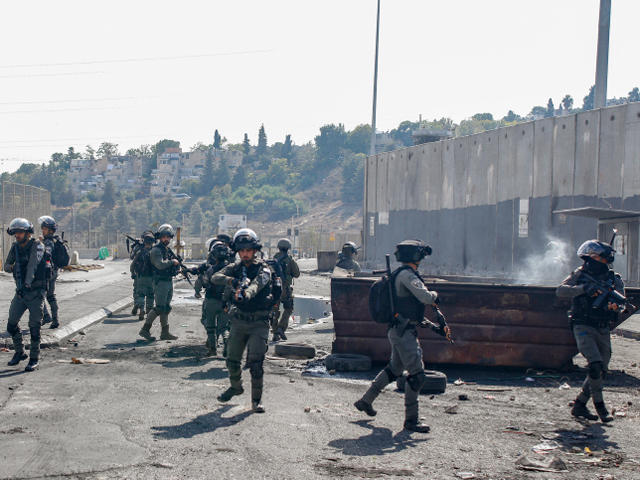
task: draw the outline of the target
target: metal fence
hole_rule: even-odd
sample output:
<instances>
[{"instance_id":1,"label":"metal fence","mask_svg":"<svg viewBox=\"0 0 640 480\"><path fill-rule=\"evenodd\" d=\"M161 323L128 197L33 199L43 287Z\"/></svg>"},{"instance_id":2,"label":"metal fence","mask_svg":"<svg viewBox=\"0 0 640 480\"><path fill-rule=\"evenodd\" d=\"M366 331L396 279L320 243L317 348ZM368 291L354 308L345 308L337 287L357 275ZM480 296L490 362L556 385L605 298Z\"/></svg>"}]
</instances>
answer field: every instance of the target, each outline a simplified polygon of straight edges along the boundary
<instances>
[{"instance_id":1,"label":"metal fence","mask_svg":"<svg viewBox=\"0 0 640 480\"><path fill-rule=\"evenodd\" d=\"M2 234L0 258L4 261L7 252L12 242L12 238L8 235L6 230L13 219L18 217L25 218L33 222L37 233L37 221L40 216L47 215L51 215L51 193L45 189L8 182L2 182L0 204L0 221L2 224Z\"/></svg>"}]
</instances>

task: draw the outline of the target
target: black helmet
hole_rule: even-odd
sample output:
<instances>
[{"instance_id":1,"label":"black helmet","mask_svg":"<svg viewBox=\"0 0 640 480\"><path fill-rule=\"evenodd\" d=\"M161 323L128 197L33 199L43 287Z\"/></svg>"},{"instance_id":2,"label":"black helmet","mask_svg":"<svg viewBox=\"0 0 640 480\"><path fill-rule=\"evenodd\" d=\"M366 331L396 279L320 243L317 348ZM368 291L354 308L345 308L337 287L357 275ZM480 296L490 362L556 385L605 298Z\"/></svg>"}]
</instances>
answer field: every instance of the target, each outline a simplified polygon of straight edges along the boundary
<instances>
[{"instance_id":1,"label":"black helmet","mask_svg":"<svg viewBox=\"0 0 640 480\"><path fill-rule=\"evenodd\" d=\"M220 241L226 245L229 246L232 242L232 240L230 236L226 234L219 234L213 239L219 241Z\"/></svg>"},{"instance_id":2,"label":"black helmet","mask_svg":"<svg viewBox=\"0 0 640 480\"><path fill-rule=\"evenodd\" d=\"M242 249L247 248L255 249L260 250L262 246L258 236L252 229L244 228L237 231L234 236L233 241L233 250L237 252Z\"/></svg>"},{"instance_id":3,"label":"black helmet","mask_svg":"<svg viewBox=\"0 0 640 480\"><path fill-rule=\"evenodd\" d=\"M604 258L607 263L613 263L615 254L615 250L607 243L594 239L585 242L580 246L577 252L577 255L584 260L598 256Z\"/></svg>"},{"instance_id":4,"label":"black helmet","mask_svg":"<svg viewBox=\"0 0 640 480\"><path fill-rule=\"evenodd\" d=\"M210 251L214 258L219 259L227 259L231 252L229 248L224 243L219 241L215 241L211 247Z\"/></svg>"},{"instance_id":5,"label":"black helmet","mask_svg":"<svg viewBox=\"0 0 640 480\"><path fill-rule=\"evenodd\" d=\"M411 240L405 240L396 245L396 250L394 254L397 261L404 263L416 263L422 260L426 256L431 255L432 251L432 248L419 239L415 239Z\"/></svg>"},{"instance_id":6,"label":"black helmet","mask_svg":"<svg viewBox=\"0 0 640 480\"><path fill-rule=\"evenodd\" d=\"M34 228L32 223L28 220L24 218L16 218L12 220L7 230L8 235L13 235L19 231L24 231L28 233L34 233Z\"/></svg>"},{"instance_id":7,"label":"black helmet","mask_svg":"<svg viewBox=\"0 0 640 480\"><path fill-rule=\"evenodd\" d=\"M287 251L292 248L291 247L291 243L289 239L287 238L281 238L277 243L277 248L280 250Z\"/></svg>"},{"instance_id":8,"label":"black helmet","mask_svg":"<svg viewBox=\"0 0 640 480\"><path fill-rule=\"evenodd\" d=\"M346 255L355 255L358 249L357 245L353 242L350 241L345 243L342 247L342 253Z\"/></svg>"},{"instance_id":9,"label":"black helmet","mask_svg":"<svg viewBox=\"0 0 640 480\"><path fill-rule=\"evenodd\" d=\"M156 237L159 238L168 235L172 238L174 237L174 233L173 228L170 224L163 224L158 228L158 232L156 233Z\"/></svg>"},{"instance_id":10,"label":"black helmet","mask_svg":"<svg viewBox=\"0 0 640 480\"><path fill-rule=\"evenodd\" d=\"M141 237L143 241L143 243L151 244L155 243L155 236L153 232L149 230L147 230L142 233Z\"/></svg>"},{"instance_id":11,"label":"black helmet","mask_svg":"<svg viewBox=\"0 0 640 480\"><path fill-rule=\"evenodd\" d=\"M53 217L49 216L41 216L38 220L38 224L39 224L41 228L46 227L50 229L54 232L56 231L58 226Z\"/></svg>"}]
</instances>

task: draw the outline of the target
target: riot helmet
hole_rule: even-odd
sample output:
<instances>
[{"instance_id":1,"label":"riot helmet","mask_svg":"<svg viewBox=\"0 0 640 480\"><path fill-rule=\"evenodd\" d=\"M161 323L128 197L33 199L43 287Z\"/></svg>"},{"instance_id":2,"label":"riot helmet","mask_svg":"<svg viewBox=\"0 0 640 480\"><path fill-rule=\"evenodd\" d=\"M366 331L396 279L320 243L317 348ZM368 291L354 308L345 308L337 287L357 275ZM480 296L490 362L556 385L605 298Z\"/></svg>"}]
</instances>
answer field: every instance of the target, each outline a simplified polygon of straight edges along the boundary
<instances>
[{"instance_id":1,"label":"riot helmet","mask_svg":"<svg viewBox=\"0 0 640 480\"><path fill-rule=\"evenodd\" d=\"M46 227L53 231L54 232L56 231L58 226L56 222L53 217L49 216L41 216L38 220L38 224L39 224L41 228Z\"/></svg>"},{"instance_id":2,"label":"riot helmet","mask_svg":"<svg viewBox=\"0 0 640 480\"><path fill-rule=\"evenodd\" d=\"M291 249L291 243L289 239L287 238L281 238L277 243L277 248L282 251L287 251Z\"/></svg>"},{"instance_id":3,"label":"riot helmet","mask_svg":"<svg viewBox=\"0 0 640 480\"><path fill-rule=\"evenodd\" d=\"M220 241L226 245L229 246L232 242L232 240L230 236L226 234L219 234L213 239L219 241Z\"/></svg>"},{"instance_id":4,"label":"riot helmet","mask_svg":"<svg viewBox=\"0 0 640 480\"><path fill-rule=\"evenodd\" d=\"M34 228L32 223L28 220L24 218L16 218L12 220L7 230L8 235L13 235L19 231L23 231L29 233L34 233Z\"/></svg>"},{"instance_id":5,"label":"riot helmet","mask_svg":"<svg viewBox=\"0 0 640 480\"><path fill-rule=\"evenodd\" d=\"M236 232L233 238L233 249L237 252L242 249L249 248L257 250L260 250L262 246L259 239L258 235L252 230L247 228L243 228Z\"/></svg>"},{"instance_id":6,"label":"riot helmet","mask_svg":"<svg viewBox=\"0 0 640 480\"><path fill-rule=\"evenodd\" d=\"M342 254L350 256L352 256L356 254L358 248L354 242L349 241L345 243L342 247Z\"/></svg>"},{"instance_id":7,"label":"riot helmet","mask_svg":"<svg viewBox=\"0 0 640 480\"><path fill-rule=\"evenodd\" d=\"M216 240L211 247L210 251L214 258L218 259L228 259L231 252L229 248L222 242Z\"/></svg>"},{"instance_id":8,"label":"riot helmet","mask_svg":"<svg viewBox=\"0 0 640 480\"><path fill-rule=\"evenodd\" d=\"M214 244L215 242L216 244L215 238L210 238L205 242L206 250L210 252Z\"/></svg>"},{"instance_id":9,"label":"riot helmet","mask_svg":"<svg viewBox=\"0 0 640 480\"><path fill-rule=\"evenodd\" d=\"M432 251L432 248L419 239L413 239L411 240L405 240L396 245L396 250L394 253L396 260L403 263L418 263L426 256L431 255Z\"/></svg>"},{"instance_id":10,"label":"riot helmet","mask_svg":"<svg viewBox=\"0 0 640 480\"><path fill-rule=\"evenodd\" d=\"M604 242L594 239L585 241L580 247L577 252L577 255L584 260L591 258L600 257L605 260L607 264L613 263L615 255L615 251L612 246Z\"/></svg>"},{"instance_id":11,"label":"riot helmet","mask_svg":"<svg viewBox=\"0 0 640 480\"><path fill-rule=\"evenodd\" d=\"M173 228L170 224L163 224L158 228L158 232L156 233L156 237L159 238L169 235L172 239L174 237L174 233Z\"/></svg>"},{"instance_id":12,"label":"riot helmet","mask_svg":"<svg viewBox=\"0 0 640 480\"><path fill-rule=\"evenodd\" d=\"M143 241L143 243L147 244L151 244L155 243L155 236L153 232L149 230L147 230L142 233L141 237Z\"/></svg>"}]
</instances>

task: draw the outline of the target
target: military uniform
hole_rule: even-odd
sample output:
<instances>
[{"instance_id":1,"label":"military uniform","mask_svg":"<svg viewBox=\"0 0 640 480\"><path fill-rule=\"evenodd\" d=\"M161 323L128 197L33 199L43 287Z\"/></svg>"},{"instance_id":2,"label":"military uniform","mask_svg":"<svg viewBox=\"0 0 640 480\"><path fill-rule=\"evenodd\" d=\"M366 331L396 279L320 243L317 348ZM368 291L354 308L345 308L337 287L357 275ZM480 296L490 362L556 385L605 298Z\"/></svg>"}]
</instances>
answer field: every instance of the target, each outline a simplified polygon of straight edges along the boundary
<instances>
[{"instance_id":1,"label":"military uniform","mask_svg":"<svg viewBox=\"0 0 640 480\"><path fill-rule=\"evenodd\" d=\"M7 330L12 337L16 356L24 355L23 333L18 323L25 311L29 311L29 327L31 340L30 345L30 359L37 364L39 358L41 335L41 327L43 316L44 300L47 289L47 281L50 274L51 262L45 256L44 246L38 239L30 238L23 247L14 242L4 264L4 272L12 273L18 285L18 270L20 270L20 281L24 291L15 293L10 306ZM27 291L23 288L27 285L31 286ZM16 257L16 245L19 252Z\"/></svg>"},{"instance_id":2,"label":"military uniform","mask_svg":"<svg viewBox=\"0 0 640 480\"><path fill-rule=\"evenodd\" d=\"M241 261L228 265L213 275L211 279L213 284L223 286L232 284L234 280L242 280L245 276L251 281L244 291L244 300L240 302L234 296L230 300L231 306L229 310L231 317L231 326L228 343L228 349L226 362L233 394L225 398L224 393L218 399L225 402L233 396L243 392L241 376L242 372L241 363L244 350L248 349L247 358L251 376L251 393L253 404L260 404L263 387L263 364L268 345L269 323L269 316L274 303L271 290L272 280L270 267L263 261L254 258L253 262L247 266Z\"/></svg>"},{"instance_id":3,"label":"military uniform","mask_svg":"<svg viewBox=\"0 0 640 480\"><path fill-rule=\"evenodd\" d=\"M607 372L612 353L610 335L610 322L617 320L618 313L604 305L600 308L593 308L593 303L597 297L587 295L585 291L586 284L581 279L583 272L588 274L596 280L600 282L612 281L617 292L624 296L624 284L620 275L609 270L602 274L598 275L587 270L582 266L571 273L556 290L556 295L561 298L572 298L571 317L571 322L578 349L588 363L589 373L583 383L581 391L576 400L584 406L591 397L599 414L604 410L603 387L603 379Z\"/></svg>"},{"instance_id":4,"label":"military uniform","mask_svg":"<svg viewBox=\"0 0 640 480\"><path fill-rule=\"evenodd\" d=\"M343 269L352 271L357 272L361 272L361 268L358 262L353 259L353 257L345 254L341 254L335 264L335 266Z\"/></svg>"},{"instance_id":5,"label":"military uniform","mask_svg":"<svg viewBox=\"0 0 640 480\"><path fill-rule=\"evenodd\" d=\"M226 285L217 285L212 282L212 277L219 271L228 266L225 260L210 266L202 276L202 282L205 289L205 298L203 302L202 313L202 322L207 333L208 341L212 354L216 354L216 351L219 337L223 337L224 347L224 357L227 353L230 324L231 318L225 310L225 301L222 299L225 293Z\"/></svg>"},{"instance_id":6,"label":"military uniform","mask_svg":"<svg viewBox=\"0 0 640 480\"><path fill-rule=\"evenodd\" d=\"M133 292L134 306L132 310L132 315L135 315L140 307L136 300L138 295L138 278L133 269L133 263L134 259L143 247L140 243L134 243L129 253L130 259L132 262L130 268L131 273L131 277L133 281Z\"/></svg>"},{"instance_id":7,"label":"military uniform","mask_svg":"<svg viewBox=\"0 0 640 480\"><path fill-rule=\"evenodd\" d=\"M274 259L280 263L284 277L282 287L282 294L279 302L275 309L279 315L279 305L282 304L283 308L282 315L279 320L277 316L273 318L272 327L272 333L274 334L279 330L285 332L289 325L289 320L293 312L294 302L292 284L294 278L299 278L300 271L296 261L287 252L279 251L274 255Z\"/></svg>"},{"instance_id":8,"label":"military uniform","mask_svg":"<svg viewBox=\"0 0 640 480\"><path fill-rule=\"evenodd\" d=\"M130 266L130 271L135 279L134 284L136 285L134 297L135 306L140 310L140 315L147 314L153 309L154 305L153 271L150 259L150 253L152 249L152 245L145 245L145 247L138 250L134 256Z\"/></svg>"},{"instance_id":9,"label":"military uniform","mask_svg":"<svg viewBox=\"0 0 640 480\"><path fill-rule=\"evenodd\" d=\"M46 294L46 300L49 304L51 310L50 314L45 303L43 305L43 324L52 323L51 328L57 328L59 325L59 309L57 299L55 292L56 282L58 276L59 270L55 263L51 262L51 278L49 279ZM44 246L48 253L50 258L54 257L55 248L66 248L62 245L57 245L58 239L51 235L44 238Z\"/></svg>"}]
</instances>

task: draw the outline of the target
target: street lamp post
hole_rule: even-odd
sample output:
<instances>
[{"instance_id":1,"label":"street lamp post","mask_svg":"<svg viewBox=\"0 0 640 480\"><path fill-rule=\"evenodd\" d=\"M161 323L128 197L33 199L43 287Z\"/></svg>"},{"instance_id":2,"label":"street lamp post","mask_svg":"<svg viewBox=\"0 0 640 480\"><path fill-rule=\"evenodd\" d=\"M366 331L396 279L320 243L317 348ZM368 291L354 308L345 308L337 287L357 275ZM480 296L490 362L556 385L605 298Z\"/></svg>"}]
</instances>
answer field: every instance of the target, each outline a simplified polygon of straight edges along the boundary
<instances>
[{"instance_id":1,"label":"street lamp post","mask_svg":"<svg viewBox=\"0 0 640 480\"><path fill-rule=\"evenodd\" d=\"M374 76L373 99L373 104L372 123L370 155L375 155L376 151L375 147L376 143L376 119L377 97L377 87L378 65L378 57L379 35L380 11L380 0L378 0L377 5L377 15L376 36L375 57Z\"/></svg>"}]
</instances>

